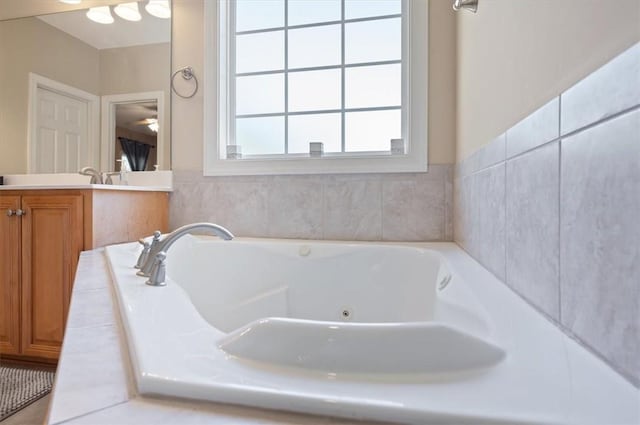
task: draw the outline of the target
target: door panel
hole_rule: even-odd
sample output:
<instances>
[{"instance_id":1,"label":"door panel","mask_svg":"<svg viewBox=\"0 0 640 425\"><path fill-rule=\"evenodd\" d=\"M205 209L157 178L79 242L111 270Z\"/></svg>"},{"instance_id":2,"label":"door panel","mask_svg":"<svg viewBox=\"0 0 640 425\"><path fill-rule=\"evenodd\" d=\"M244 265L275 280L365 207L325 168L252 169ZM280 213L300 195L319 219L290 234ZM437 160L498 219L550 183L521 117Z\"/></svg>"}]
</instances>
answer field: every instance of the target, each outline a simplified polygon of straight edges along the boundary
<instances>
[{"instance_id":1,"label":"door panel","mask_svg":"<svg viewBox=\"0 0 640 425\"><path fill-rule=\"evenodd\" d=\"M20 259L21 253L20 246L21 218L15 215L8 216L6 212L10 209L14 211L20 208L20 196L0 195L0 251L3 255L0 255L0 354L18 354L20 350Z\"/></svg>"},{"instance_id":2,"label":"door panel","mask_svg":"<svg viewBox=\"0 0 640 425\"><path fill-rule=\"evenodd\" d=\"M38 87L36 100L37 104L35 160L36 168L33 172L42 173L76 172L83 165L92 163L90 156L88 126L89 107L88 103L69 96L40 87Z\"/></svg>"},{"instance_id":3,"label":"door panel","mask_svg":"<svg viewBox=\"0 0 640 425\"><path fill-rule=\"evenodd\" d=\"M83 204L81 195L63 195L39 196L22 196L22 209L26 211L22 226L22 354L30 356L57 358L63 338L73 280L78 258L83 246Z\"/></svg>"}]
</instances>

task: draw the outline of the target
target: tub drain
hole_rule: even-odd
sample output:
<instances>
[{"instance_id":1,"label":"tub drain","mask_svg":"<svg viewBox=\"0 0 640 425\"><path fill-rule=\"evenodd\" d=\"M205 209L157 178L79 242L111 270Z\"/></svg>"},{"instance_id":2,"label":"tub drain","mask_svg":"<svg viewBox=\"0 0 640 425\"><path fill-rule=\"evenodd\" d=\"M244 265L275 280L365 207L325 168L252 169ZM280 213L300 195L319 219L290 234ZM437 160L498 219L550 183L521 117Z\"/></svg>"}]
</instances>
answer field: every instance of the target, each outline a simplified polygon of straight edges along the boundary
<instances>
[{"instance_id":1,"label":"tub drain","mask_svg":"<svg viewBox=\"0 0 640 425\"><path fill-rule=\"evenodd\" d=\"M343 321L349 321L352 319L353 313L352 309L344 307L343 307L340 312L340 319Z\"/></svg>"}]
</instances>

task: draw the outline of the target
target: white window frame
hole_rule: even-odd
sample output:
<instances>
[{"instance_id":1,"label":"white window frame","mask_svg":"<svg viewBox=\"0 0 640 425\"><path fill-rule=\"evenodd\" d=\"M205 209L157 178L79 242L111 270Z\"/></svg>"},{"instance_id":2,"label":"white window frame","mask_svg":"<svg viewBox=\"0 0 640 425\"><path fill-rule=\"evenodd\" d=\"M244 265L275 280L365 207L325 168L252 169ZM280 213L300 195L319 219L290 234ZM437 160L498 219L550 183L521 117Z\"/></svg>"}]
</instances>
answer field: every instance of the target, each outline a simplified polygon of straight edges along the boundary
<instances>
[{"instance_id":1,"label":"white window frame","mask_svg":"<svg viewBox=\"0 0 640 425\"><path fill-rule=\"evenodd\" d=\"M389 152L362 152L327 154L319 158L293 154L253 157L234 160L226 160L227 131L229 124L229 114L233 109L227 91L229 74L227 65L230 61L231 52L228 46L226 19L219 22L218 16L228 16L228 0L205 1L204 26L205 30L204 111L204 156L203 173L207 176L297 174L416 172L427 172L428 156L427 100L428 96L428 2L424 0L402 0L403 19L407 19L403 29L403 81L402 138L406 140L407 153L403 155L393 155Z\"/></svg>"}]
</instances>

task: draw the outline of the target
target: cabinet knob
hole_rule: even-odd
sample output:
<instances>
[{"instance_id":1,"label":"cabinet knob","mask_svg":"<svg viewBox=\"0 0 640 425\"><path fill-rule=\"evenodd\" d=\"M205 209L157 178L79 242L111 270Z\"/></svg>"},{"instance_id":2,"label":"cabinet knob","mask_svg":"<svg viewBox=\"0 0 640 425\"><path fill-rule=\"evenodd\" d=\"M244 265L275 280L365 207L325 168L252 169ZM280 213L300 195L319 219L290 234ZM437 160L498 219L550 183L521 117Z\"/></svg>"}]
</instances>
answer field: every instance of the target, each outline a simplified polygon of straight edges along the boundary
<instances>
[{"instance_id":1,"label":"cabinet knob","mask_svg":"<svg viewBox=\"0 0 640 425\"><path fill-rule=\"evenodd\" d=\"M27 215L26 214L26 210L19 209L18 208L15 212L16 215L20 217L21 216Z\"/></svg>"},{"instance_id":2,"label":"cabinet knob","mask_svg":"<svg viewBox=\"0 0 640 425\"><path fill-rule=\"evenodd\" d=\"M9 217L13 216L16 212L14 210L10 209L9 208L6 212L6 215Z\"/></svg>"}]
</instances>

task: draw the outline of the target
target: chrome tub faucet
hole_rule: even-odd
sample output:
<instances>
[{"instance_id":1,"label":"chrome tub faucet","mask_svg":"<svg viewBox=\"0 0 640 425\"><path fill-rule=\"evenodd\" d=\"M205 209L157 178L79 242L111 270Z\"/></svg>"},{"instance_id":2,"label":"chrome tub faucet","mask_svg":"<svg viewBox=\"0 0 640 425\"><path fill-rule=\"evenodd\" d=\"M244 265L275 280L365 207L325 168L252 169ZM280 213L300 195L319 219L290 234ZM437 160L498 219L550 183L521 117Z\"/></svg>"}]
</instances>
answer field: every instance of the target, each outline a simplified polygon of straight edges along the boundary
<instances>
[{"instance_id":1,"label":"chrome tub faucet","mask_svg":"<svg viewBox=\"0 0 640 425\"><path fill-rule=\"evenodd\" d=\"M183 226L175 230L163 239L160 239L160 231L154 232L153 239L150 244L142 239L138 242L143 245L143 250L139 257L135 267L140 269L137 273L138 276L142 276L150 278L145 283L151 286L162 286L166 285L165 278L167 252L171 245L183 236L195 232L208 232L217 236L225 240L231 240L235 237L230 231L223 227L216 224L203 222L204 223L195 223Z\"/></svg>"}]
</instances>

